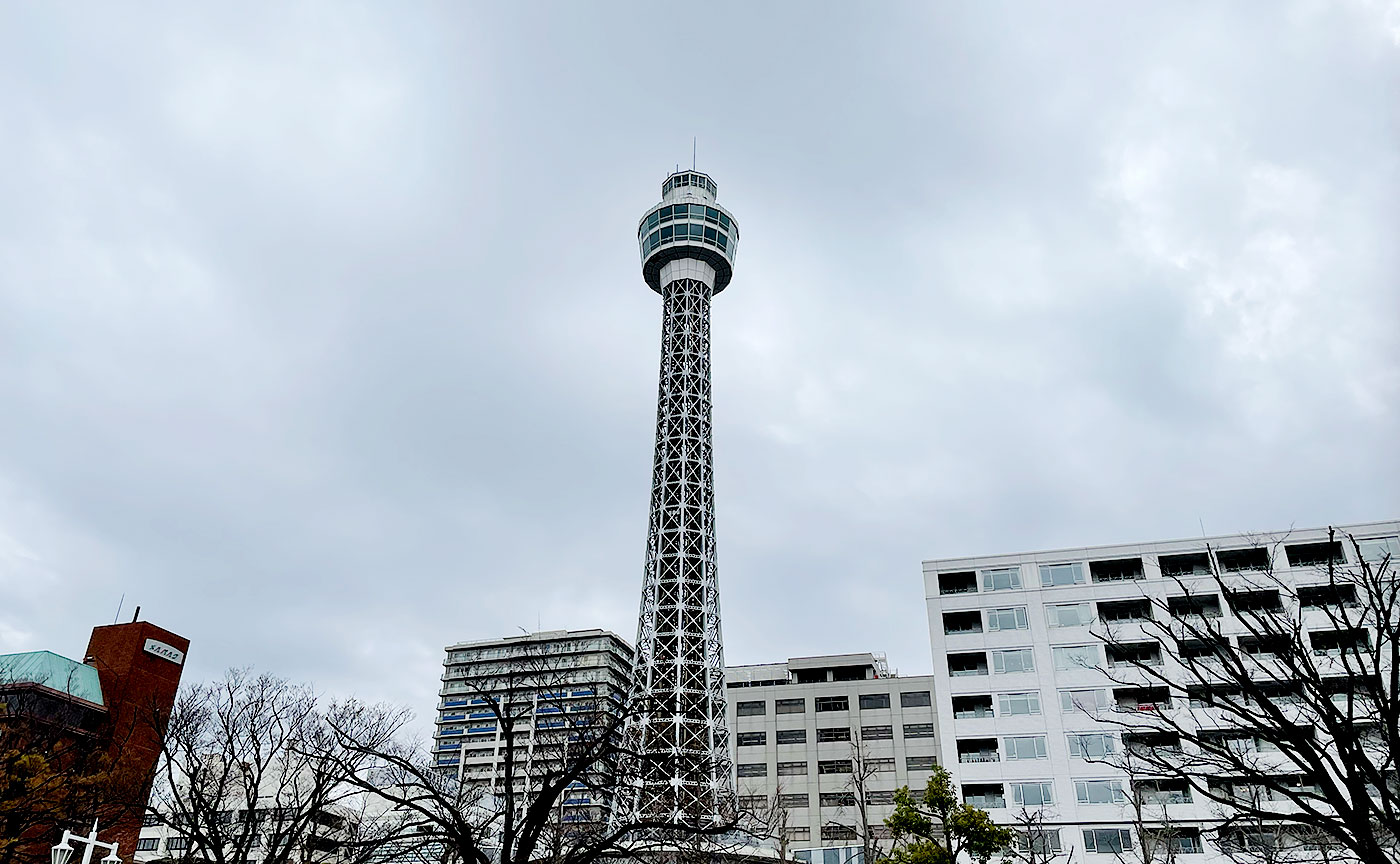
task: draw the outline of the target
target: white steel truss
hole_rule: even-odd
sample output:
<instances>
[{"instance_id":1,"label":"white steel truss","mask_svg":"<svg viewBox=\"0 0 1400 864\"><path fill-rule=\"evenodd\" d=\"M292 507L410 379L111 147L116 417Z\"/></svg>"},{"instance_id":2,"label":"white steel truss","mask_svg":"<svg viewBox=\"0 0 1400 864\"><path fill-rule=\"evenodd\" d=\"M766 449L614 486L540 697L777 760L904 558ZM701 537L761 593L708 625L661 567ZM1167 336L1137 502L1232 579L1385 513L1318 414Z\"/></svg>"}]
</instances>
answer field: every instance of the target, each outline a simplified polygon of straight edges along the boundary
<instances>
[{"instance_id":1,"label":"white steel truss","mask_svg":"<svg viewBox=\"0 0 1400 864\"><path fill-rule=\"evenodd\" d=\"M664 308L656 438L649 533L634 669L633 698L642 709L629 728L628 748L638 759L628 818L644 820L660 819L698 825L717 824L733 814L723 682L723 661L715 551L710 362L710 307L712 286L699 279L680 278L663 285Z\"/></svg>"}]
</instances>

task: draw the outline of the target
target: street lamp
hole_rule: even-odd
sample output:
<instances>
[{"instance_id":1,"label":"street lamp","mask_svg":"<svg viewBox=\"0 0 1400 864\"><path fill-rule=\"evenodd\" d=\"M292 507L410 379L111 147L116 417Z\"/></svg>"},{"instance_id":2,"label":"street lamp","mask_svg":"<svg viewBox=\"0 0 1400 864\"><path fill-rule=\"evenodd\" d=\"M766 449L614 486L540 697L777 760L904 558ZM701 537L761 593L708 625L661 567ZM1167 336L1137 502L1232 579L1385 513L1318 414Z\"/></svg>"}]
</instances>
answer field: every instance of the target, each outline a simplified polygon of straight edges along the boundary
<instances>
[{"instance_id":1,"label":"street lamp","mask_svg":"<svg viewBox=\"0 0 1400 864\"><path fill-rule=\"evenodd\" d=\"M81 864L91 864L93 852L98 847L109 850L109 854L100 860L99 864L122 864L117 854L118 843L107 843L98 840L97 824L95 820L91 833L86 837L74 834L66 829L60 843L51 848L51 864L69 864L75 851L69 841L76 841L87 846Z\"/></svg>"}]
</instances>

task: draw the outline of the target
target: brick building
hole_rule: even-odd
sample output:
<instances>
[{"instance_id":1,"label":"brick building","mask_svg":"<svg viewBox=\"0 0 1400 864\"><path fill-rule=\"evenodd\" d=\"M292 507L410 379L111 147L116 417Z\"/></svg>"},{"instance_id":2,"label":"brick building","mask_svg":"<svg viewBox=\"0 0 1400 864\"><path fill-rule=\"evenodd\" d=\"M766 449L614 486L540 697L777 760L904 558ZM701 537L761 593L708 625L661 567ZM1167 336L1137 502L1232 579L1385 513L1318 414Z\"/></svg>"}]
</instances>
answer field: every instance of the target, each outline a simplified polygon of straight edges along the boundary
<instances>
[{"instance_id":1,"label":"brick building","mask_svg":"<svg viewBox=\"0 0 1400 864\"><path fill-rule=\"evenodd\" d=\"M12 860L48 860L48 848L65 826L57 820L101 817L101 840L118 843L121 860L132 861L154 770L160 752L159 719L168 716L178 688L189 640L146 621L134 623L94 627L82 663L47 651L0 655L0 734L7 750L22 756L26 749L43 757L58 771L78 774L100 768L111 778L106 799L60 799L80 809L95 808L89 813L59 813L47 819L41 814L0 826L0 863L6 859L6 847Z\"/></svg>"}]
</instances>

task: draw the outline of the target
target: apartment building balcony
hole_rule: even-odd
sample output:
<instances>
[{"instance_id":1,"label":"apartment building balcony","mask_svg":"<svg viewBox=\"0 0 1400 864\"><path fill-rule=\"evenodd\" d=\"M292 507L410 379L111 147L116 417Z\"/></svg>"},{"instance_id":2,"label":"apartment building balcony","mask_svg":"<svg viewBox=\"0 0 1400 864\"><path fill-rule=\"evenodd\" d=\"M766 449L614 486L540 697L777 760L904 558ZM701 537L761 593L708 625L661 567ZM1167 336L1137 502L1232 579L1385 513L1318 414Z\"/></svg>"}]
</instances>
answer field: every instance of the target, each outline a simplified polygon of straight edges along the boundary
<instances>
[{"instance_id":1,"label":"apartment building balcony","mask_svg":"<svg viewBox=\"0 0 1400 864\"><path fill-rule=\"evenodd\" d=\"M1000 755L996 738L971 738L967 739L958 739L957 744L958 762L965 764L1000 762Z\"/></svg>"}]
</instances>

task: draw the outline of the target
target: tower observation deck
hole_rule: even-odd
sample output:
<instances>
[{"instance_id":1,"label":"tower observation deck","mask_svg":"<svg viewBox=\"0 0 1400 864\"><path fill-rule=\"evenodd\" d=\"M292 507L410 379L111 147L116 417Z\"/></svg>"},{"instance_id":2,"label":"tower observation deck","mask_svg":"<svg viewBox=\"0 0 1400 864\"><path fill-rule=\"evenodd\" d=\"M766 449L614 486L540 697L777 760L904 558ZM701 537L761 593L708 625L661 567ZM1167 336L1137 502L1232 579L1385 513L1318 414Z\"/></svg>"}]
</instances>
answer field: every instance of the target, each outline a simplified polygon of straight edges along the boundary
<instances>
[{"instance_id":1,"label":"tower observation deck","mask_svg":"<svg viewBox=\"0 0 1400 864\"><path fill-rule=\"evenodd\" d=\"M631 821L662 821L698 826L718 825L732 817L733 806L724 698L723 659L715 548L710 356L710 303L731 281L739 228L730 213L716 203L717 186L707 174L682 170L665 178L661 203L647 209L638 230L644 280L663 297L660 373L650 517L631 696L638 711L627 727L629 751L637 755L638 767L633 784L614 803L616 817Z\"/></svg>"}]
</instances>

